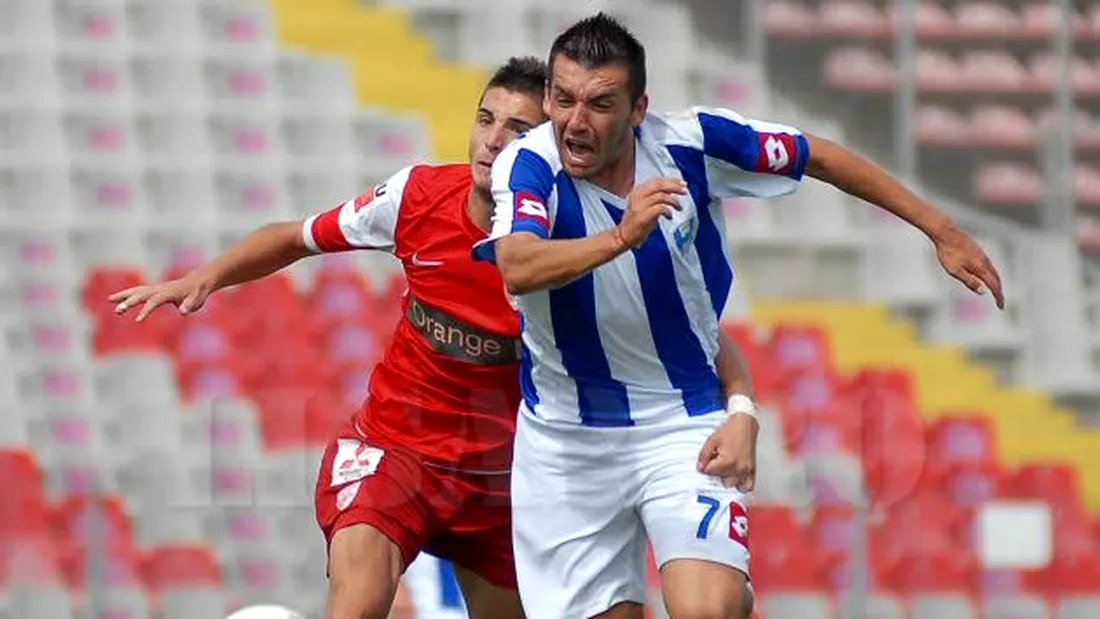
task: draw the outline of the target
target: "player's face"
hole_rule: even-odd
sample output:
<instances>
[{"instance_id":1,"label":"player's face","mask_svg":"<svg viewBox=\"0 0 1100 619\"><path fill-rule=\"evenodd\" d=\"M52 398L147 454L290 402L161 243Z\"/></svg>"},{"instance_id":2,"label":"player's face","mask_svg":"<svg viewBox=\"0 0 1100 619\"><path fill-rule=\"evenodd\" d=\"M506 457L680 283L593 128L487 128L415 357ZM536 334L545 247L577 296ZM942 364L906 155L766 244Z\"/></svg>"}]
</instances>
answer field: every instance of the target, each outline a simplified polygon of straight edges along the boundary
<instances>
[{"instance_id":1,"label":"player's face","mask_svg":"<svg viewBox=\"0 0 1100 619\"><path fill-rule=\"evenodd\" d=\"M616 63L591 69L563 55L554 59L552 75L545 106L553 124L564 168L569 175L578 178L593 178L620 160L633 138L633 129L642 123L648 101L644 95L636 103L631 101L629 85L629 68L624 64Z\"/></svg>"},{"instance_id":2,"label":"player's face","mask_svg":"<svg viewBox=\"0 0 1100 619\"><path fill-rule=\"evenodd\" d=\"M475 124L471 134L468 154L475 188L479 191L487 193L491 190L491 167L499 153L520 133L542 123L545 119L538 99L528 94L511 91L502 87L494 87L486 90L478 109Z\"/></svg>"}]
</instances>

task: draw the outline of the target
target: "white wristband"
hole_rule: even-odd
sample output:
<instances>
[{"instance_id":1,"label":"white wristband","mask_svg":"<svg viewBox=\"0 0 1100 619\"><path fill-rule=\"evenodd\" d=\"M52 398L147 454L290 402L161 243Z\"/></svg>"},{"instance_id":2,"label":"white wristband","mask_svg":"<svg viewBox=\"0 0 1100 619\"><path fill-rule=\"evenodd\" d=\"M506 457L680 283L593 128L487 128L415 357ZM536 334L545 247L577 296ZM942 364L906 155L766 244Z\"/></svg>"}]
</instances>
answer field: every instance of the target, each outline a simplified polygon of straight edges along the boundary
<instances>
[{"instance_id":1,"label":"white wristband","mask_svg":"<svg viewBox=\"0 0 1100 619\"><path fill-rule=\"evenodd\" d=\"M727 399L727 414L732 417L737 414L744 414L758 420L757 415L756 407L753 401L749 396L742 394L734 394Z\"/></svg>"}]
</instances>

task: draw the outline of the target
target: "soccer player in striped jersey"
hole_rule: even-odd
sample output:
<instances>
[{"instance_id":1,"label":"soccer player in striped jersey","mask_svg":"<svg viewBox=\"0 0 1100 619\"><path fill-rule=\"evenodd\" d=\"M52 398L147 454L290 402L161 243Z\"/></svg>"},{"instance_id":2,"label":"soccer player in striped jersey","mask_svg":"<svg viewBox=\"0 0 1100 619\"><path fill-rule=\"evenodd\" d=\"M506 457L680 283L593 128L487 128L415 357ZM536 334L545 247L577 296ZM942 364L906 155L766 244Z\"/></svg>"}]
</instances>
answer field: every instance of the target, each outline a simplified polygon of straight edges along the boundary
<instances>
[{"instance_id":1,"label":"soccer player in striped jersey","mask_svg":"<svg viewBox=\"0 0 1100 619\"><path fill-rule=\"evenodd\" d=\"M522 314L521 403L512 473L514 550L521 598L529 619L640 617L644 593L644 551L647 537L661 569L664 600L672 619L746 617L752 610L752 593L748 583L748 519L734 455L756 434L755 407L749 394L723 395L713 360L719 346L719 320L734 278L726 248L720 199L729 196L773 197L792 192L807 174L896 214L928 235L945 270L979 293L984 286L1003 305L999 276L979 246L940 211L915 196L880 169L841 146L785 125L748 120L729 110L696 108L672 114L649 113L647 107L644 48L624 27L601 13L576 24L556 39L550 53L551 74L545 106L552 119L514 142L499 156L493 168L494 222L490 237L474 248L475 257L495 261Z\"/></svg>"},{"instance_id":2,"label":"soccer player in striped jersey","mask_svg":"<svg viewBox=\"0 0 1100 619\"><path fill-rule=\"evenodd\" d=\"M519 619L522 615L516 590L512 550L509 476L519 391L519 320L496 268L473 260L469 248L488 233L492 208L490 173L494 158L518 134L544 121L541 105L547 75L542 60L514 59L496 72L483 92L470 138L469 163L409 166L360 196L302 221L270 224L255 231L219 257L180 279L126 290L111 296L120 314L136 308L138 321L164 304L175 304L184 315L199 311L208 295L222 288L263 277L302 258L325 252L376 250L390 252L402 262L409 288L404 298L404 315L384 356L371 375L368 396L346 428L328 444L317 481L315 504L319 523L329 545L329 594L325 619L368 619L389 617L400 576L422 551L450 560L472 619ZM748 373L731 340L725 339L716 360L725 390L747 390ZM745 440L732 455L743 478L751 483L755 461L754 442Z\"/></svg>"}]
</instances>

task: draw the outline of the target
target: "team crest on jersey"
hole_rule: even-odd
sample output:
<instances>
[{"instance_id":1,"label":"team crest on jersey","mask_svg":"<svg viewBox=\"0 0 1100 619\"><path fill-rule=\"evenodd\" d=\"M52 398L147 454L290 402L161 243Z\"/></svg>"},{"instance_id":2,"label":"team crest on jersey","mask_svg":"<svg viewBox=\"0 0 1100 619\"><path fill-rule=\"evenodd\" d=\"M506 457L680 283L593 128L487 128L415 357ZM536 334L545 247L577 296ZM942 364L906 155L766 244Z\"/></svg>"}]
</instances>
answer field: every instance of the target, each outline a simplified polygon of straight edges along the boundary
<instances>
[{"instance_id":1,"label":"team crest on jersey","mask_svg":"<svg viewBox=\"0 0 1100 619\"><path fill-rule=\"evenodd\" d=\"M674 230L673 235L675 243L679 251L683 252L687 246L691 243L694 238L696 227L696 218L692 217Z\"/></svg>"}]
</instances>

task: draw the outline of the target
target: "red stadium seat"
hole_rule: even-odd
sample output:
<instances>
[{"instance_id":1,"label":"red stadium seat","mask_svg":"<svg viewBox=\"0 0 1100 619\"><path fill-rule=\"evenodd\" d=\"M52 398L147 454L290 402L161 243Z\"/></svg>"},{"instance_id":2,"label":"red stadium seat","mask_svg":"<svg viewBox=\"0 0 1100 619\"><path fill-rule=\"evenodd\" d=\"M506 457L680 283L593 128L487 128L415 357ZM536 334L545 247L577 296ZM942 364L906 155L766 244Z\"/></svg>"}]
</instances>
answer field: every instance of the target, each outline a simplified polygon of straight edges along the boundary
<instances>
[{"instance_id":1,"label":"red stadium seat","mask_svg":"<svg viewBox=\"0 0 1100 619\"><path fill-rule=\"evenodd\" d=\"M938 484L947 499L958 507L972 508L984 502L1002 497L1006 491L1008 477L1006 472L997 462L988 461L982 462L957 463L948 467L938 479Z\"/></svg>"},{"instance_id":2,"label":"red stadium seat","mask_svg":"<svg viewBox=\"0 0 1100 619\"><path fill-rule=\"evenodd\" d=\"M1040 200L1043 189L1043 185L1035 168L1026 165L1009 163L985 163L979 167L975 180L975 195L980 200L991 203L1009 206L1032 206Z\"/></svg>"},{"instance_id":3,"label":"red stadium seat","mask_svg":"<svg viewBox=\"0 0 1100 619\"><path fill-rule=\"evenodd\" d=\"M1100 595L1100 553L1087 556L1056 558L1052 565L1046 569L1032 576L1032 581L1038 591L1053 596Z\"/></svg>"},{"instance_id":4,"label":"red stadium seat","mask_svg":"<svg viewBox=\"0 0 1100 619\"><path fill-rule=\"evenodd\" d=\"M971 146L973 142L970 136L971 128L966 120L956 111L944 106L939 105L925 104L918 109L915 121L918 139L925 144L948 146Z\"/></svg>"},{"instance_id":5,"label":"red stadium seat","mask_svg":"<svg viewBox=\"0 0 1100 619\"><path fill-rule=\"evenodd\" d=\"M983 462L995 460L997 453L996 442L992 423L987 417L961 412L938 418L927 425L926 434L929 462L936 465L950 466L951 464L963 462Z\"/></svg>"},{"instance_id":6,"label":"red stadium seat","mask_svg":"<svg viewBox=\"0 0 1100 619\"><path fill-rule=\"evenodd\" d=\"M0 449L0 479L4 480L3 499L0 503L0 547L9 540L51 535L48 527L48 507L46 503L41 472L32 454L21 450Z\"/></svg>"},{"instance_id":7,"label":"red stadium seat","mask_svg":"<svg viewBox=\"0 0 1100 619\"><path fill-rule=\"evenodd\" d=\"M265 447L270 450L294 449L309 445L316 446L323 445L329 441L337 430L348 424L355 409L342 402L340 398L325 392L288 389L273 389L260 392L254 395L260 414L260 427Z\"/></svg>"},{"instance_id":8,"label":"red stadium seat","mask_svg":"<svg viewBox=\"0 0 1100 619\"><path fill-rule=\"evenodd\" d=\"M210 318L201 314L185 322L181 328L175 340L174 357L180 362L185 363L207 361L215 361L233 356L236 350L231 336L226 329Z\"/></svg>"},{"instance_id":9,"label":"red stadium seat","mask_svg":"<svg viewBox=\"0 0 1100 619\"><path fill-rule=\"evenodd\" d=\"M975 591L977 587L976 568L974 558L966 553L947 551L935 553L914 554L901 557L889 568L887 573L888 587L894 591L911 595L915 594Z\"/></svg>"},{"instance_id":10,"label":"red stadium seat","mask_svg":"<svg viewBox=\"0 0 1100 619\"><path fill-rule=\"evenodd\" d=\"M885 35L891 29L884 13L874 5L870 3L850 0L832 0L822 4L819 10L818 20L821 34L862 37L876 37Z\"/></svg>"},{"instance_id":11,"label":"red stadium seat","mask_svg":"<svg viewBox=\"0 0 1100 619\"><path fill-rule=\"evenodd\" d=\"M1078 165L1074 169L1074 192L1075 196L1080 203L1088 205L1096 205L1100 204L1100 171L1092 167Z\"/></svg>"},{"instance_id":12,"label":"red stadium seat","mask_svg":"<svg viewBox=\"0 0 1100 619\"><path fill-rule=\"evenodd\" d=\"M340 320L316 327L313 337L326 359L335 362L359 361L363 362L376 360L383 352L382 342L384 338L372 325L360 320Z\"/></svg>"},{"instance_id":13,"label":"red stadium seat","mask_svg":"<svg viewBox=\"0 0 1100 619\"><path fill-rule=\"evenodd\" d=\"M811 543L809 537L796 520L793 511L784 506L774 505L750 506L749 515L751 526L750 543L751 557L750 564L754 585L767 592L797 592L822 590L825 584L825 574L830 565L838 559L822 553Z\"/></svg>"},{"instance_id":14,"label":"red stadium seat","mask_svg":"<svg viewBox=\"0 0 1100 619\"><path fill-rule=\"evenodd\" d=\"M139 269L112 268L94 268L87 275L82 293L82 303L85 310L95 315L113 314L114 304L108 301L108 297L115 292L144 284L144 275Z\"/></svg>"},{"instance_id":15,"label":"red stadium seat","mask_svg":"<svg viewBox=\"0 0 1100 619\"><path fill-rule=\"evenodd\" d=\"M1056 503L1075 505L1080 504L1078 472L1072 465L1057 463L1045 463L1033 462L1019 467L1010 477L1007 483L1007 491L1012 498L1043 499Z\"/></svg>"},{"instance_id":16,"label":"red stadium seat","mask_svg":"<svg viewBox=\"0 0 1100 619\"><path fill-rule=\"evenodd\" d=\"M168 337L156 319L156 314L175 312L170 308L158 312L144 323L135 323L131 317L121 317L113 315L104 315L96 325L92 338L92 350L97 355L108 355L118 353L164 351L168 346Z\"/></svg>"},{"instance_id":17,"label":"red stadium seat","mask_svg":"<svg viewBox=\"0 0 1100 619\"><path fill-rule=\"evenodd\" d=\"M769 341L765 349L768 360L773 364L777 372L786 373L802 369L824 368L831 371L831 351L825 331L817 326L791 324L780 324L774 328Z\"/></svg>"},{"instance_id":18,"label":"red stadium seat","mask_svg":"<svg viewBox=\"0 0 1100 619\"><path fill-rule=\"evenodd\" d=\"M355 407L362 403L367 393L368 381L374 366L374 361L345 361L340 363L327 364L324 382L325 388L328 392L340 397L350 408Z\"/></svg>"},{"instance_id":19,"label":"red stadium seat","mask_svg":"<svg viewBox=\"0 0 1100 619\"><path fill-rule=\"evenodd\" d=\"M64 543L79 547L89 544L94 538L109 545L129 546L132 542L132 524L120 497L107 497L96 503L92 503L85 497L69 497L55 506L53 520L58 538ZM98 510L98 514L91 510Z\"/></svg>"},{"instance_id":20,"label":"red stadium seat","mask_svg":"<svg viewBox=\"0 0 1100 619\"><path fill-rule=\"evenodd\" d=\"M222 584L222 576L217 560L209 547L202 545L164 545L152 548L143 556L142 567L147 585L155 591L165 588L178 587L198 587Z\"/></svg>"},{"instance_id":21,"label":"red stadium seat","mask_svg":"<svg viewBox=\"0 0 1100 619\"><path fill-rule=\"evenodd\" d=\"M242 362L233 357L218 360L182 362L177 365L177 375L181 389L182 399L186 401L216 397L230 397L244 395L247 391L247 385L245 380L246 370Z\"/></svg>"},{"instance_id":22,"label":"red stadium seat","mask_svg":"<svg viewBox=\"0 0 1100 619\"><path fill-rule=\"evenodd\" d=\"M1020 19L1011 9L1001 4L987 1L983 2L969 2L961 4L955 9L955 35L965 37L991 37L1004 38L1011 37L1017 34L1020 28Z\"/></svg>"},{"instance_id":23,"label":"red stadium seat","mask_svg":"<svg viewBox=\"0 0 1100 619\"><path fill-rule=\"evenodd\" d=\"M315 390L320 389L325 382L327 360L317 353L315 349L298 342L286 342L286 347L274 346L265 351L257 350L245 361L243 378L248 392L259 391L272 388Z\"/></svg>"},{"instance_id":24,"label":"red stadium seat","mask_svg":"<svg viewBox=\"0 0 1100 619\"><path fill-rule=\"evenodd\" d=\"M963 69L956 59L946 52L938 50L920 49L916 57L916 78L918 87L922 90L931 91L950 91L957 88Z\"/></svg>"},{"instance_id":25,"label":"red stadium seat","mask_svg":"<svg viewBox=\"0 0 1100 619\"><path fill-rule=\"evenodd\" d=\"M61 567L61 553L55 540L47 535L27 535L0 541L0 591L7 585L58 585L64 583L64 576Z\"/></svg>"},{"instance_id":26,"label":"red stadium seat","mask_svg":"<svg viewBox=\"0 0 1100 619\"><path fill-rule=\"evenodd\" d=\"M809 37L816 31L817 23L817 17L812 10L801 3L782 0L772 0L766 4L765 26L770 34L787 37Z\"/></svg>"},{"instance_id":27,"label":"red stadium seat","mask_svg":"<svg viewBox=\"0 0 1100 619\"><path fill-rule=\"evenodd\" d=\"M1031 76L1016 58L1005 52L981 49L964 51L959 58L959 78L963 81L946 89L952 91L977 92L1018 92L1031 86Z\"/></svg>"},{"instance_id":28,"label":"red stadium seat","mask_svg":"<svg viewBox=\"0 0 1100 619\"><path fill-rule=\"evenodd\" d=\"M878 92L893 91L896 82L895 67L881 52L861 47L845 47L827 52L822 70L823 78L827 84L836 88L861 92Z\"/></svg>"},{"instance_id":29,"label":"red stadium seat","mask_svg":"<svg viewBox=\"0 0 1100 619\"><path fill-rule=\"evenodd\" d=\"M1001 148L1008 147L1031 148L1036 143L1038 130L1032 119L1020 108L1003 105L984 105L974 109L970 116L969 122L971 146L978 144Z\"/></svg>"}]
</instances>

